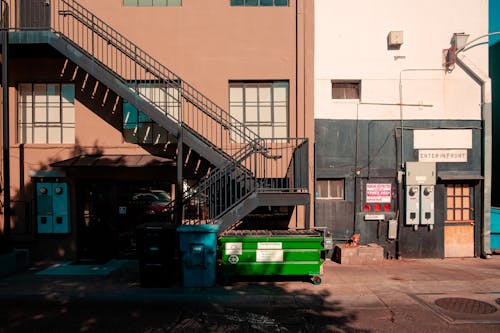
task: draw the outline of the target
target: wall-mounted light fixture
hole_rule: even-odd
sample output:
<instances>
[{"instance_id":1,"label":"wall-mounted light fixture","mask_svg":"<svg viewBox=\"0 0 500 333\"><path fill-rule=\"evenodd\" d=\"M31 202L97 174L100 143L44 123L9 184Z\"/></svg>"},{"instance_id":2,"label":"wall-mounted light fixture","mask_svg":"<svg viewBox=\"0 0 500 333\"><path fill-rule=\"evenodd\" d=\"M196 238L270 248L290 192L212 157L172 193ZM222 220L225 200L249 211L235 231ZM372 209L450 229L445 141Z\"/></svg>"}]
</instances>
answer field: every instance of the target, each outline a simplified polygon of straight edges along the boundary
<instances>
[{"instance_id":1,"label":"wall-mounted light fixture","mask_svg":"<svg viewBox=\"0 0 500 333\"><path fill-rule=\"evenodd\" d=\"M467 41L469 37L469 34L461 33L454 33L451 39L450 44L451 44L450 48L443 50L444 56L444 64L447 70L448 71L452 71L455 65L457 53L463 50L467 44Z\"/></svg>"}]
</instances>

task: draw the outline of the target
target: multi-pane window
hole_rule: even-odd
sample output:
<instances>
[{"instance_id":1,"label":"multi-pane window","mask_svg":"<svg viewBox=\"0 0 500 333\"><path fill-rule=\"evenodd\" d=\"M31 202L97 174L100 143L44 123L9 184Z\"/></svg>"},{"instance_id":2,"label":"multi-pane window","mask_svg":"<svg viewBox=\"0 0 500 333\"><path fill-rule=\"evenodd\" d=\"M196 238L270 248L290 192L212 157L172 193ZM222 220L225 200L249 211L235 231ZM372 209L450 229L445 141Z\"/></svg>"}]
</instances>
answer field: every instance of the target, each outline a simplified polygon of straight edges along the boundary
<instances>
[{"instance_id":1,"label":"multi-pane window","mask_svg":"<svg viewBox=\"0 0 500 333\"><path fill-rule=\"evenodd\" d=\"M284 138L288 137L288 111L289 105L288 88L289 86L287 81L272 81L270 82L230 82L229 86L230 108L230 114L237 120L243 123L262 138ZM233 139L240 140L233 135Z\"/></svg>"},{"instance_id":2,"label":"multi-pane window","mask_svg":"<svg viewBox=\"0 0 500 333\"><path fill-rule=\"evenodd\" d=\"M167 131L142 112L126 101L123 102L123 133L125 141L130 143L149 144L157 144L167 142ZM163 85L156 83L140 83L138 86L138 91L140 95L154 104L159 111L171 118L175 119L179 119L180 104L179 97L180 99L179 89L170 85Z\"/></svg>"},{"instance_id":3,"label":"multi-pane window","mask_svg":"<svg viewBox=\"0 0 500 333\"><path fill-rule=\"evenodd\" d=\"M73 84L64 84L56 83L52 84L36 83L23 83L18 85L18 139L20 143L51 144L63 143L64 144L71 144L75 142L75 115L74 100L75 92Z\"/></svg>"},{"instance_id":4,"label":"multi-pane window","mask_svg":"<svg viewBox=\"0 0 500 333\"><path fill-rule=\"evenodd\" d=\"M321 199L333 199L344 200L345 197L344 192L344 179L318 179L316 182L316 198Z\"/></svg>"},{"instance_id":5,"label":"multi-pane window","mask_svg":"<svg viewBox=\"0 0 500 333\"><path fill-rule=\"evenodd\" d=\"M231 0L231 6L288 6L289 4L289 0Z\"/></svg>"},{"instance_id":6,"label":"multi-pane window","mask_svg":"<svg viewBox=\"0 0 500 333\"><path fill-rule=\"evenodd\" d=\"M332 83L332 99L360 99L361 93L361 82L358 80L349 81L343 80L339 81L333 80Z\"/></svg>"},{"instance_id":7,"label":"multi-pane window","mask_svg":"<svg viewBox=\"0 0 500 333\"><path fill-rule=\"evenodd\" d=\"M139 7L150 7L155 6L153 7L170 6L181 6L182 4L182 0L124 0L123 3L124 6Z\"/></svg>"},{"instance_id":8,"label":"multi-pane window","mask_svg":"<svg viewBox=\"0 0 500 333\"><path fill-rule=\"evenodd\" d=\"M446 222L470 222L474 220L472 203L472 187L467 184L446 184L447 202L447 213Z\"/></svg>"}]
</instances>

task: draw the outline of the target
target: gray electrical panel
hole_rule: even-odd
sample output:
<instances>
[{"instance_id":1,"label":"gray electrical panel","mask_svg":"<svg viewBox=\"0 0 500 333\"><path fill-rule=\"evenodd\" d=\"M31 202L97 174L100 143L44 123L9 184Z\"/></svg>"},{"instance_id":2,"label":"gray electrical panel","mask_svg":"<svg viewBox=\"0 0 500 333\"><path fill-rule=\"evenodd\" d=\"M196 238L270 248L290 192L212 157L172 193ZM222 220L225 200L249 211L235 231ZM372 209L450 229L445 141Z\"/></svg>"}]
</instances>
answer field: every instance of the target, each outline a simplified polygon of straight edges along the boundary
<instances>
[{"instance_id":1,"label":"gray electrical panel","mask_svg":"<svg viewBox=\"0 0 500 333\"><path fill-rule=\"evenodd\" d=\"M420 223L423 225L434 225L434 186L421 186L421 219Z\"/></svg>"},{"instance_id":2,"label":"gray electrical panel","mask_svg":"<svg viewBox=\"0 0 500 333\"><path fill-rule=\"evenodd\" d=\"M406 185L436 185L436 162L406 162Z\"/></svg>"},{"instance_id":3,"label":"gray electrical panel","mask_svg":"<svg viewBox=\"0 0 500 333\"><path fill-rule=\"evenodd\" d=\"M411 186L406 186L406 225L418 225L420 222L420 186L415 186L409 185Z\"/></svg>"}]
</instances>

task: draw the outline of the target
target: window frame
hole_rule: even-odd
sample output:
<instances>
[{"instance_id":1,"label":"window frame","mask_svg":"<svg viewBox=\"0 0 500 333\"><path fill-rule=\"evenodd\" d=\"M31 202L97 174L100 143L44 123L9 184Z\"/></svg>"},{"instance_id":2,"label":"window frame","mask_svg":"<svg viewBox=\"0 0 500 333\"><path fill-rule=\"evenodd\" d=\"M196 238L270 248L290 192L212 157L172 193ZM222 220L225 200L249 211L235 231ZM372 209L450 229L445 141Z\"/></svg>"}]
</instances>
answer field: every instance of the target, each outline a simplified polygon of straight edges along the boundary
<instances>
[{"instance_id":1,"label":"window frame","mask_svg":"<svg viewBox=\"0 0 500 333\"><path fill-rule=\"evenodd\" d=\"M357 101L361 100L362 92L362 81L358 79L345 79L339 80L333 79L335 80L331 80L331 97L333 100L340 101L344 100L351 101ZM353 97L353 98L347 96L346 89L349 87L337 87L344 89L344 94L343 92L344 97L338 97L335 92L336 85L340 86L343 85L356 85L357 89L356 88L356 93L357 97Z\"/></svg>"},{"instance_id":2,"label":"window frame","mask_svg":"<svg viewBox=\"0 0 500 333\"><path fill-rule=\"evenodd\" d=\"M445 223L472 223L475 221L474 210L473 203L474 205L474 187L472 184L464 183L447 183L445 186L445 208L446 212ZM468 210L468 219L464 219L464 211ZM461 219L457 219L457 211L461 212L460 213ZM465 195L463 190L467 188L469 193ZM449 192L450 188L453 188L453 192L451 196ZM460 202L460 207L457 207L457 198ZM460 188L460 193L457 194L457 189ZM452 215L452 219L450 219L450 210ZM469 207L464 207L467 205ZM452 205L449 203L452 202Z\"/></svg>"},{"instance_id":3,"label":"window frame","mask_svg":"<svg viewBox=\"0 0 500 333\"><path fill-rule=\"evenodd\" d=\"M290 5L290 0L239 0L229 0L230 6L233 7L289 7ZM286 1L286 4L275 4L278 2L284 2L282 1ZM272 4L263 4L261 3L265 1L266 2L272 2ZM255 4L248 4L246 3L250 1L257 3Z\"/></svg>"},{"instance_id":4,"label":"window frame","mask_svg":"<svg viewBox=\"0 0 500 333\"><path fill-rule=\"evenodd\" d=\"M146 1L144 0L122 0L122 6L125 7L181 7L182 5L182 0L147 0L148 2L151 1L151 5L147 4L140 4L140 1ZM175 1L175 3L171 4L170 3ZM165 4L160 3L160 2L164 2Z\"/></svg>"},{"instance_id":5,"label":"window frame","mask_svg":"<svg viewBox=\"0 0 500 333\"><path fill-rule=\"evenodd\" d=\"M316 179L316 193L315 198L319 200L339 200L337 201L345 200L345 179L343 178L320 178ZM339 196L332 196L333 191L332 190L332 184L334 184L341 187L341 195ZM327 186L327 195L329 196L322 196L321 185L322 182L326 182Z\"/></svg>"},{"instance_id":6,"label":"window frame","mask_svg":"<svg viewBox=\"0 0 500 333\"><path fill-rule=\"evenodd\" d=\"M17 142L20 144L74 144L76 136L75 88L74 83L60 82L17 82L16 104L17 110ZM45 138L42 142L37 142L37 130L43 130ZM59 130L58 140L52 141L51 130ZM23 95L23 86L30 87L30 95ZM44 93L37 96L37 86L43 86ZM51 105L50 97L57 97L57 106ZM71 88L70 94L65 96L64 89L66 86ZM56 86L55 94L50 94L49 89L50 86ZM24 101L25 96L30 96L31 101ZM50 121L55 115L58 121ZM51 110L57 110L57 114L51 113ZM43 102L36 102L41 97ZM68 110L72 114L65 115ZM69 117L72 121L64 121ZM69 137L68 134L72 137L68 140L64 140ZM28 131L32 132L28 136ZM41 118L45 120L36 120ZM31 112L30 116L27 112Z\"/></svg>"},{"instance_id":7,"label":"window frame","mask_svg":"<svg viewBox=\"0 0 500 333\"><path fill-rule=\"evenodd\" d=\"M124 142L132 144L152 145L168 143L169 138L168 131L152 119L145 113L136 108L126 100L124 99L122 105L122 135ZM180 115L182 104L180 91L178 87L178 83L172 82L161 83L155 80L140 80L136 81L129 81L129 86L138 90L139 95L156 106L164 104L167 117L178 119ZM135 117L136 121L131 123L137 126L127 128L126 108L130 108L129 112L135 112ZM166 89L163 95L159 93L157 94L154 90L144 93L147 88ZM143 139L140 138L138 132L138 131L145 129L147 132ZM176 96L171 95L167 89L176 89ZM125 131L133 128L134 131L131 135ZM177 102L170 100L178 98ZM160 140L161 136L165 139ZM173 113L169 112L173 109Z\"/></svg>"},{"instance_id":8,"label":"window frame","mask_svg":"<svg viewBox=\"0 0 500 333\"><path fill-rule=\"evenodd\" d=\"M228 95L229 99L229 112L231 116L253 130L258 136L264 139L287 139L290 135L290 129L289 125L290 117L290 84L288 80L245 80L241 81L229 81L228 87L229 89ZM242 92L242 98L241 105L238 105L238 101L231 100L231 88L241 88ZM261 89L270 87L270 96L269 105L265 105L266 101L260 99ZM250 105L251 101L247 99L248 90L252 88L256 88L257 93L255 105ZM285 88L285 101L276 100L275 90L279 88ZM261 120L261 109L268 107L270 110L270 120ZM250 116L248 109L256 107L257 120L248 120ZM278 122L279 112L277 109L285 107L284 121ZM270 127L271 135L262 135L262 129ZM241 107L241 118L238 117L233 110L236 107ZM231 139L238 142L236 133L231 133ZM284 130L284 136L280 136L276 133L279 129Z\"/></svg>"}]
</instances>

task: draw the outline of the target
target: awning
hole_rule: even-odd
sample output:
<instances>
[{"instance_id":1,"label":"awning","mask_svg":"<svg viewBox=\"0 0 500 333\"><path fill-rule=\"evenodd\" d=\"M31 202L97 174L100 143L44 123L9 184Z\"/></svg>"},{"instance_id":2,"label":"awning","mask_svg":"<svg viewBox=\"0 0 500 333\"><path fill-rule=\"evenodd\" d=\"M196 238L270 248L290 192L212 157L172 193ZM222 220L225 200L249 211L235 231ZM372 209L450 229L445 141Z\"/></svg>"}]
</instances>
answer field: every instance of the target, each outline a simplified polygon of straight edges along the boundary
<instances>
[{"instance_id":1,"label":"awning","mask_svg":"<svg viewBox=\"0 0 500 333\"><path fill-rule=\"evenodd\" d=\"M59 167L63 168L76 167L119 167L134 168L151 167L174 166L175 162L174 160L167 158L148 155L80 155L69 159L55 162L50 164L51 167Z\"/></svg>"},{"instance_id":2,"label":"awning","mask_svg":"<svg viewBox=\"0 0 500 333\"><path fill-rule=\"evenodd\" d=\"M478 174L467 173L461 172L438 172L438 179L442 181L448 181L469 180L480 180L484 179L484 177Z\"/></svg>"}]
</instances>

